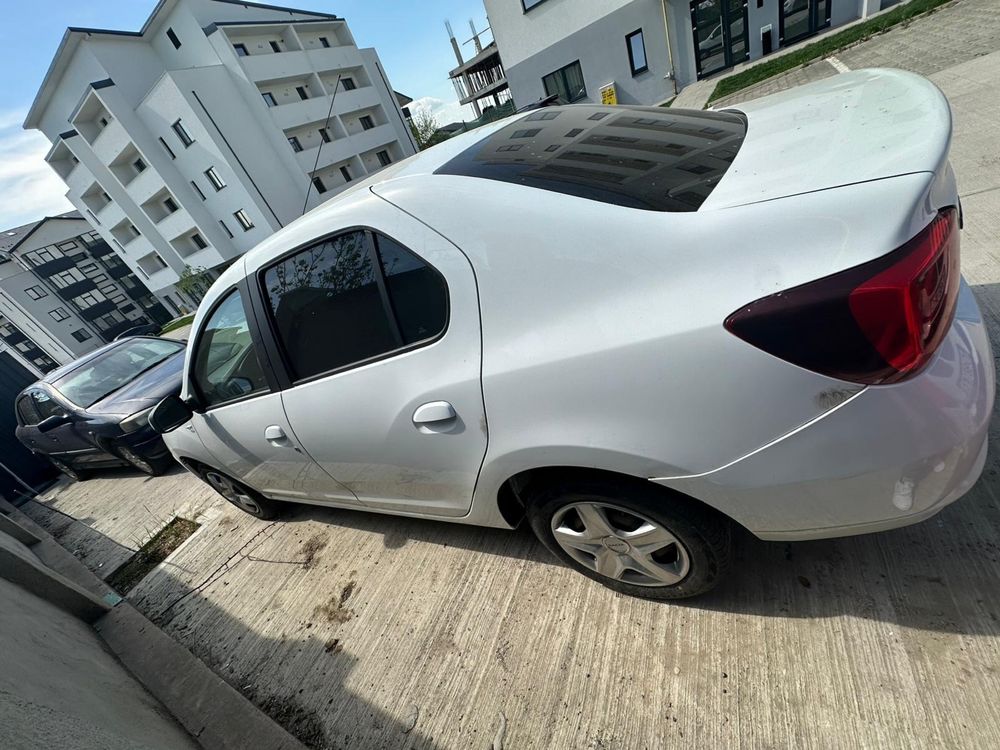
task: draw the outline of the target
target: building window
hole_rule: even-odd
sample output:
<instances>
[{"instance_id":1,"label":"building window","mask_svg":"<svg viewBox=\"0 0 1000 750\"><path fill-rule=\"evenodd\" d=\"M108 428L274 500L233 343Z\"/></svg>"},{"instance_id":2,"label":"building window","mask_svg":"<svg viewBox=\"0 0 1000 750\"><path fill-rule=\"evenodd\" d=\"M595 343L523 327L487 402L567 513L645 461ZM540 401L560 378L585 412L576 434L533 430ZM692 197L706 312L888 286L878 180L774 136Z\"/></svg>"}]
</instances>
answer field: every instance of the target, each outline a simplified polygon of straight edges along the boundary
<instances>
[{"instance_id":1,"label":"building window","mask_svg":"<svg viewBox=\"0 0 1000 750\"><path fill-rule=\"evenodd\" d=\"M75 340L81 343L92 338L91 334L84 329L79 329L71 333L71 334Z\"/></svg>"},{"instance_id":2,"label":"building window","mask_svg":"<svg viewBox=\"0 0 1000 750\"><path fill-rule=\"evenodd\" d=\"M522 0L522 6L525 12L526 12L541 4L545 0Z\"/></svg>"},{"instance_id":3,"label":"building window","mask_svg":"<svg viewBox=\"0 0 1000 750\"><path fill-rule=\"evenodd\" d=\"M48 294L45 290L38 286L33 286L25 289L26 294L33 300L37 300L42 298L48 296Z\"/></svg>"},{"instance_id":4,"label":"building window","mask_svg":"<svg viewBox=\"0 0 1000 750\"><path fill-rule=\"evenodd\" d=\"M340 80L344 89L344 90L348 91L356 89L356 84L352 77L345 77Z\"/></svg>"},{"instance_id":5,"label":"building window","mask_svg":"<svg viewBox=\"0 0 1000 750\"><path fill-rule=\"evenodd\" d=\"M317 176L312 178L312 184L316 189L318 193L325 193L327 189L324 183L320 177Z\"/></svg>"},{"instance_id":6,"label":"building window","mask_svg":"<svg viewBox=\"0 0 1000 750\"><path fill-rule=\"evenodd\" d=\"M248 214L242 209L240 209L233 214L239 224L244 231L248 231L254 227L254 225Z\"/></svg>"},{"instance_id":7,"label":"building window","mask_svg":"<svg viewBox=\"0 0 1000 750\"><path fill-rule=\"evenodd\" d=\"M342 166L339 168L345 182L349 182L353 179L347 166Z\"/></svg>"},{"instance_id":8,"label":"building window","mask_svg":"<svg viewBox=\"0 0 1000 750\"><path fill-rule=\"evenodd\" d=\"M109 119L105 116L101 116L99 119L99 123L102 129L107 127L109 123Z\"/></svg>"},{"instance_id":9,"label":"building window","mask_svg":"<svg viewBox=\"0 0 1000 750\"><path fill-rule=\"evenodd\" d=\"M570 130L566 133L564 137L570 138L574 138L582 133L583 129L579 128L575 128Z\"/></svg>"},{"instance_id":10,"label":"building window","mask_svg":"<svg viewBox=\"0 0 1000 750\"><path fill-rule=\"evenodd\" d=\"M88 215L93 219L94 223L98 225L101 225L101 223L94 213L88 207L87 211Z\"/></svg>"},{"instance_id":11,"label":"building window","mask_svg":"<svg viewBox=\"0 0 1000 750\"><path fill-rule=\"evenodd\" d=\"M132 224L130 223L128 226L134 237L138 237L142 235L141 234L137 228Z\"/></svg>"},{"instance_id":12,"label":"building window","mask_svg":"<svg viewBox=\"0 0 1000 750\"><path fill-rule=\"evenodd\" d=\"M324 127L319 129L319 133L323 141L324 142L328 143L332 140L330 135L328 129Z\"/></svg>"},{"instance_id":13,"label":"building window","mask_svg":"<svg viewBox=\"0 0 1000 750\"><path fill-rule=\"evenodd\" d=\"M217 192L222 190L227 185L218 174L213 167L211 167L204 173L213 187Z\"/></svg>"},{"instance_id":14,"label":"building window","mask_svg":"<svg viewBox=\"0 0 1000 750\"><path fill-rule=\"evenodd\" d=\"M376 155L382 167L387 166L393 162L387 150L379 150Z\"/></svg>"},{"instance_id":15,"label":"building window","mask_svg":"<svg viewBox=\"0 0 1000 750\"><path fill-rule=\"evenodd\" d=\"M368 130L374 128L375 126L374 122L371 116L365 115L359 118L359 122L364 130Z\"/></svg>"},{"instance_id":16,"label":"building window","mask_svg":"<svg viewBox=\"0 0 1000 750\"><path fill-rule=\"evenodd\" d=\"M648 71L648 67L642 29L638 29L625 37L628 54L631 72L633 76Z\"/></svg>"},{"instance_id":17,"label":"building window","mask_svg":"<svg viewBox=\"0 0 1000 750\"><path fill-rule=\"evenodd\" d=\"M180 119L178 119L171 127L185 148L189 147L194 141L194 140L185 129Z\"/></svg>"},{"instance_id":18,"label":"building window","mask_svg":"<svg viewBox=\"0 0 1000 750\"><path fill-rule=\"evenodd\" d=\"M172 159L176 159L176 155L166 142L163 137L159 137L158 139L161 144L170 157Z\"/></svg>"},{"instance_id":19,"label":"building window","mask_svg":"<svg viewBox=\"0 0 1000 750\"><path fill-rule=\"evenodd\" d=\"M235 237L232 232L223 220L220 219L219 222L220 225L226 234L231 240Z\"/></svg>"},{"instance_id":20,"label":"building window","mask_svg":"<svg viewBox=\"0 0 1000 750\"><path fill-rule=\"evenodd\" d=\"M555 144L554 144L547 147L546 147L545 151L548 152L554 152L559 150L560 146L561 145Z\"/></svg>"},{"instance_id":21,"label":"building window","mask_svg":"<svg viewBox=\"0 0 1000 750\"><path fill-rule=\"evenodd\" d=\"M196 232L191 235L191 241L199 250L204 249L208 247L208 243L204 240L200 234Z\"/></svg>"},{"instance_id":22,"label":"building window","mask_svg":"<svg viewBox=\"0 0 1000 750\"><path fill-rule=\"evenodd\" d=\"M574 102L586 98L587 94L584 79L579 61L576 61L543 77L542 80L547 96L558 95L565 103Z\"/></svg>"},{"instance_id":23,"label":"building window","mask_svg":"<svg viewBox=\"0 0 1000 750\"><path fill-rule=\"evenodd\" d=\"M319 37L319 41L322 47L324 48L328 48L331 46L327 37Z\"/></svg>"},{"instance_id":24,"label":"building window","mask_svg":"<svg viewBox=\"0 0 1000 750\"><path fill-rule=\"evenodd\" d=\"M502 145L497 148L497 152L512 152L521 150L523 144L508 144L506 145Z\"/></svg>"},{"instance_id":25,"label":"building window","mask_svg":"<svg viewBox=\"0 0 1000 750\"><path fill-rule=\"evenodd\" d=\"M167 28L166 35L175 49L179 49L181 46L181 42L172 28Z\"/></svg>"},{"instance_id":26,"label":"building window","mask_svg":"<svg viewBox=\"0 0 1000 750\"><path fill-rule=\"evenodd\" d=\"M203 202L207 199L205 195L197 184L197 183L192 180L190 183L193 189Z\"/></svg>"},{"instance_id":27,"label":"building window","mask_svg":"<svg viewBox=\"0 0 1000 750\"><path fill-rule=\"evenodd\" d=\"M142 158L138 158L132 162L134 168L137 173L141 173L146 170L147 166Z\"/></svg>"},{"instance_id":28,"label":"building window","mask_svg":"<svg viewBox=\"0 0 1000 750\"><path fill-rule=\"evenodd\" d=\"M274 96L271 92L262 92L262 97L268 107L273 107L278 105Z\"/></svg>"},{"instance_id":29,"label":"building window","mask_svg":"<svg viewBox=\"0 0 1000 750\"><path fill-rule=\"evenodd\" d=\"M60 322L64 321L70 318L69 314L68 314L64 308L59 307L49 312L49 314L55 321Z\"/></svg>"},{"instance_id":30,"label":"building window","mask_svg":"<svg viewBox=\"0 0 1000 750\"><path fill-rule=\"evenodd\" d=\"M534 128L532 129L528 129L516 130L510 137L511 139L528 138L532 138L538 135L542 130L538 128Z\"/></svg>"},{"instance_id":31,"label":"building window","mask_svg":"<svg viewBox=\"0 0 1000 750\"><path fill-rule=\"evenodd\" d=\"M279 53L282 51L278 41L273 40L269 42L271 48L274 53Z\"/></svg>"},{"instance_id":32,"label":"building window","mask_svg":"<svg viewBox=\"0 0 1000 750\"><path fill-rule=\"evenodd\" d=\"M298 138L293 136L294 137L288 137L288 142L294 152L302 152L303 148Z\"/></svg>"},{"instance_id":33,"label":"building window","mask_svg":"<svg viewBox=\"0 0 1000 750\"><path fill-rule=\"evenodd\" d=\"M178 210L178 207L176 203L172 198L168 196L163 201L163 205L168 214L172 214Z\"/></svg>"},{"instance_id":34,"label":"building window","mask_svg":"<svg viewBox=\"0 0 1000 750\"><path fill-rule=\"evenodd\" d=\"M237 55L240 57L250 56L247 47L242 43L237 43L233 45Z\"/></svg>"},{"instance_id":35,"label":"building window","mask_svg":"<svg viewBox=\"0 0 1000 750\"><path fill-rule=\"evenodd\" d=\"M309 99L309 95L305 86L297 86L296 91L301 100L305 100Z\"/></svg>"}]
</instances>

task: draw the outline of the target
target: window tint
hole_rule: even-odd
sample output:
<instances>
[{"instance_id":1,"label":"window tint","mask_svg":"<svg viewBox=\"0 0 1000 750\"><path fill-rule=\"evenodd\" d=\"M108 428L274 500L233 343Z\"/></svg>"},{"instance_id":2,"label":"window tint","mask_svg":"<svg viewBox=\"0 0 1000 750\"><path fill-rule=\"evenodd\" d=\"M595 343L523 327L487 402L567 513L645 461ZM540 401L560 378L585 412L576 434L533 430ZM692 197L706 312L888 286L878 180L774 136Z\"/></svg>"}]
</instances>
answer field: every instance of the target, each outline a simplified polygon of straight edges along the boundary
<instances>
[{"instance_id":1,"label":"window tint","mask_svg":"<svg viewBox=\"0 0 1000 750\"><path fill-rule=\"evenodd\" d=\"M377 234L376 241L388 293L404 344L408 345L434 336L444 329L447 319L447 290L443 279L438 273L393 240Z\"/></svg>"},{"instance_id":2,"label":"window tint","mask_svg":"<svg viewBox=\"0 0 1000 750\"><path fill-rule=\"evenodd\" d=\"M22 397L18 400L16 405L18 416L22 424L27 425L33 425L39 422L40 418L30 396L27 395Z\"/></svg>"},{"instance_id":3,"label":"window tint","mask_svg":"<svg viewBox=\"0 0 1000 750\"><path fill-rule=\"evenodd\" d=\"M307 378L376 357L435 335L443 329L447 315L447 293L443 279L422 261L393 241L383 237L377 238L381 259L377 261L366 232L357 231L334 238L291 256L265 272L264 281L277 335L286 353L295 379Z\"/></svg>"},{"instance_id":4,"label":"window tint","mask_svg":"<svg viewBox=\"0 0 1000 750\"><path fill-rule=\"evenodd\" d=\"M193 383L205 408L269 389L252 342L240 292L234 291L217 307L209 318L198 339L192 372Z\"/></svg>"}]
</instances>

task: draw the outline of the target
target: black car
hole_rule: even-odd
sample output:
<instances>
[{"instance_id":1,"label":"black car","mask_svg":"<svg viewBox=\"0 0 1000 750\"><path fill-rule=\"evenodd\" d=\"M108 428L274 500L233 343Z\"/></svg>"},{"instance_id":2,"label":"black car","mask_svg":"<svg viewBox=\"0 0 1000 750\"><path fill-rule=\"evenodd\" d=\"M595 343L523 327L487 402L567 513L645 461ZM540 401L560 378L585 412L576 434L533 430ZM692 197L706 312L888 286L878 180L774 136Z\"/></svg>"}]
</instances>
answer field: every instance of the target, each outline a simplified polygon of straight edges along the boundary
<instances>
[{"instance_id":1,"label":"black car","mask_svg":"<svg viewBox=\"0 0 1000 750\"><path fill-rule=\"evenodd\" d=\"M135 336L151 335L155 335L159 333L161 329L160 325L156 323L144 323L125 330L113 339L116 341Z\"/></svg>"},{"instance_id":2,"label":"black car","mask_svg":"<svg viewBox=\"0 0 1000 750\"><path fill-rule=\"evenodd\" d=\"M133 337L114 342L50 373L20 393L16 401L17 438L33 452L45 456L63 473L77 480L83 479L89 470L103 467L129 465L149 475L161 474L173 461L161 438L148 424L148 413L162 398L180 393L185 347L183 342L151 337Z\"/></svg>"}]
</instances>

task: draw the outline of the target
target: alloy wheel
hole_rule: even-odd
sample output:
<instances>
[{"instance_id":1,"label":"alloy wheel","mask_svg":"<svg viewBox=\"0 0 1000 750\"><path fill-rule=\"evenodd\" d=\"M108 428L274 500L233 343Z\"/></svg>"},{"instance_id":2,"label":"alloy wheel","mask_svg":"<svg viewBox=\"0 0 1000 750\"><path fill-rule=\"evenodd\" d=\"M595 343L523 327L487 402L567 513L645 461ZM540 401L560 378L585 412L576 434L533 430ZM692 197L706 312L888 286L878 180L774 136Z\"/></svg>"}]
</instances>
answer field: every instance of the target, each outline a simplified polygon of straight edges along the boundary
<instances>
[{"instance_id":1,"label":"alloy wheel","mask_svg":"<svg viewBox=\"0 0 1000 750\"><path fill-rule=\"evenodd\" d=\"M262 511L259 505L249 493L239 485L224 475L213 471L205 473L206 481L228 501L245 511L253 515L260 515Z\"/></svg>"},{"instance_id":2,"label":"alloy wheel","mask_svg":"<svg viewBox=\"0 0 1000 750\"><path fill-rule=\"evenodd\" d=\"M610 504L592 501L571 503L559 509L552 518L551 527L552 535L561 548L576 561L599 575L621 582L641 586L667 586L676 584L684 579L690 568L690 559L687 551L674 534L663 525L634 511Z\"/></svg>"}]
</instances>

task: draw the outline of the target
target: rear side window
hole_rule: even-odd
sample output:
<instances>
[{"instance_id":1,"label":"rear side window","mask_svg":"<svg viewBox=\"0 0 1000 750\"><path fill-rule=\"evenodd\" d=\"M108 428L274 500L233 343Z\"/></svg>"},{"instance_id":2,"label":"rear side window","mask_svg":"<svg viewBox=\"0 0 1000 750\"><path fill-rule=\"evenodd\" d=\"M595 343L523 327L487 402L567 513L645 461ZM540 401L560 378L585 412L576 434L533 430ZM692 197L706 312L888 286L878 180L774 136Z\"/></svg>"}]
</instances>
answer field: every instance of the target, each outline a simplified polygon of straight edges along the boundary
<instances>
[{"instance_id":1,"label":"rear side window","mask_svg":"<svg viewBox=\"0 0 1000 750\"><path fill-rule=\"evenodd\" d=\"M447 320L447 290L442 276L419 257L389 238L360 230L329 239L288 257L264 272L265 291L277 336L284 351L295 380L301 380L370 360L435 337L444 330Z\"/></svg>"},{"instance_id":2,"label":"rear side window","mask_svg":"<svg viewBox=\"0 0 1000 750\"><path fill-rule=\"evenodd\" d=\"M203 406L207 408L268 390L266 379L253 344L241 296L238 291L233 291L216 307L203 328L198 340L193 360L192 380Z\"/></svg>"},{"instance_id":3,"label":"rear side window","mask_svg":"<svg viewBox=\"0 0 1000 750\"><path fill-rule=\"evenodd\" d=\"M35 408L30 395L24 395L17 402L16 407L19 420L24 425L33 425L41 421L37 411Z\"/></svg>"}]
</instances>

